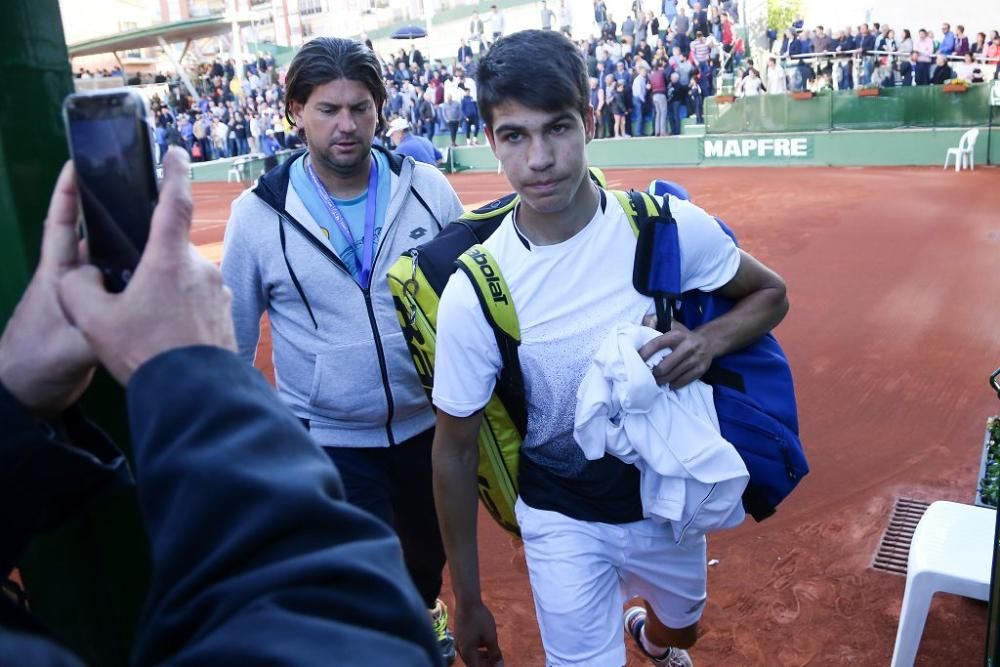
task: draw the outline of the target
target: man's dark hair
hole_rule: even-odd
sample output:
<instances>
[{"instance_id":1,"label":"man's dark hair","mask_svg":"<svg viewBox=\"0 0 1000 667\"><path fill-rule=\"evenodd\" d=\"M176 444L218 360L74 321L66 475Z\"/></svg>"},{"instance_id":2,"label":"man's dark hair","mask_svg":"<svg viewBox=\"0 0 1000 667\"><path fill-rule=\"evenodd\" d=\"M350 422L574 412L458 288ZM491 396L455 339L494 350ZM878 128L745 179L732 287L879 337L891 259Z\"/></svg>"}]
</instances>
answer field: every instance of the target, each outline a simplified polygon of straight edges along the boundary
<instances>
[{"instance_id":1,"label":"man's dark hair","mask_svg":"<svg viewBox=\"0 0 1000 667\"><path fill-rule=\"evenodd\" d=\"M494 108L510 100L533 109L552 112L570 108L577 110L584 120L589 112L590 87L586 64L579 49L561 32L537 30L523 30L498 39L479 63L476 79L478 89L477 100L481 115L486 125L492 128Z\"/></svg>"},{"instance_id":2,"label":"man's dark hair","mask_svg":"<svg viewBox=\"0 0 1000 667\"><path fill-rule=\"evenodd\" d=\"M286 76L286 100L305 104L315 88L340 79L347 79L359 82L367 87L373 98L378 118L376 134L381 133L386 123L383 112L387 96L379 62L373 51L362 43L350 39L321 37L307 42L293 58ZM294 126L290 103L286 107L286 118Z\"/></svg>"}]
</instances>

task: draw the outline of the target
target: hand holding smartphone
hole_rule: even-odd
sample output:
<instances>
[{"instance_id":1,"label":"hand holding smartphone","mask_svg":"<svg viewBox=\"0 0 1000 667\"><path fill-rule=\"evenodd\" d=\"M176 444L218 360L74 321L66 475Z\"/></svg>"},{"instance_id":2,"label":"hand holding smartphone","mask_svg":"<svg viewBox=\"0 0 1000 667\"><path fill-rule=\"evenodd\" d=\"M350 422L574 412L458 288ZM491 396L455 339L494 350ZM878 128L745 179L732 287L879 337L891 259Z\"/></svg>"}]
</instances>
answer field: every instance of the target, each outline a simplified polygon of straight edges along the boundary
<instances>
[{"instance_id":1,"label":"hand holding smartphone","mask_svg":"<svg viewBox=\"0 0 1000 667\"><path fill-rule=\"evenodd\" d=\"M65 100L63 110L84 221L83 228L91 262L102 271L107 289L115 293L124 290L136 268L148 238L151 217L157 202L157 188L152 137L145 100L135 92L123 89L114 89L69 95Z\"/></svg>"}]
</instances>

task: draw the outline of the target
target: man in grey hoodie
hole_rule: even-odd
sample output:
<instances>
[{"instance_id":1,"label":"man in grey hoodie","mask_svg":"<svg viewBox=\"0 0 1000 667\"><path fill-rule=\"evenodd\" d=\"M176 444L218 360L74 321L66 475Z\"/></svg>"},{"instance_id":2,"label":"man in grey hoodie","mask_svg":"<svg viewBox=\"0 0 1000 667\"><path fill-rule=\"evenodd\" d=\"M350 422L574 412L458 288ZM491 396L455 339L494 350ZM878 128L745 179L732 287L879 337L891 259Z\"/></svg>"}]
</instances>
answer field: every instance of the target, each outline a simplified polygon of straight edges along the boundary
<instances>
[{"instance_id":1,"label":"man in grey hoodie","mask_svg":"<svg viewBox=\"0 0 1000 667\"><path fill-rule=\"evenodd\" d=\"M372 143L386 123L382 113L386 93L375 54L364 45L347 39L317 38L303 46L291 63L286 79L287 118L303 133L309 149L269 172L234 202L226 231L222 267L225 282L233 292L233 315L240 356L252 364L259 338L261 315L267 311L271 329L274 366L278 392L337 466L344 481L348 500L393 525L400 537L408 570L427 606L446 661L453 661L455 653L444 606L438 598L445 559L435 512L431 481L431 446L435 418L419 380L400 328L386 280L387 270L404 251L433 237L443 226L463 213L460 201L438 169L393 154Z\"/></svg>"}]
</instances>

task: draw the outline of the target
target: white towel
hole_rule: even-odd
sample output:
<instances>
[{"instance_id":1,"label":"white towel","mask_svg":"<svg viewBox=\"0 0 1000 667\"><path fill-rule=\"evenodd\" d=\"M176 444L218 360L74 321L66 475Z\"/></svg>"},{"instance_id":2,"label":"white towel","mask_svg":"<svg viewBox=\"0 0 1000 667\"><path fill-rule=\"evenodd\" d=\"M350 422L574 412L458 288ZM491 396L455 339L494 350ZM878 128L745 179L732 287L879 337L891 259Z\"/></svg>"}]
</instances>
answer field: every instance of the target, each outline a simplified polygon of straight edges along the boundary
<instances>
[{"instance_id":1,"label":"white towel","mask_svg":"<svg viewBox=\"0 0 1000 667\"><path fill-rule=\"evenodd\" d=\"M654 329L631 324L616 326L601 345L578 390L574 432L575 439L589 460L596 460L609 453L639 468L644 517L672 522L674 538L679 543L683 538L737 525L745 518L741 497L749 477L745 464L733 446L720 435L711 386L698 380L676 391L657 385L650 369L669 353L667 349L646 362L637 354L640 347L660 334Z\"/></svg>"}]
</instances>

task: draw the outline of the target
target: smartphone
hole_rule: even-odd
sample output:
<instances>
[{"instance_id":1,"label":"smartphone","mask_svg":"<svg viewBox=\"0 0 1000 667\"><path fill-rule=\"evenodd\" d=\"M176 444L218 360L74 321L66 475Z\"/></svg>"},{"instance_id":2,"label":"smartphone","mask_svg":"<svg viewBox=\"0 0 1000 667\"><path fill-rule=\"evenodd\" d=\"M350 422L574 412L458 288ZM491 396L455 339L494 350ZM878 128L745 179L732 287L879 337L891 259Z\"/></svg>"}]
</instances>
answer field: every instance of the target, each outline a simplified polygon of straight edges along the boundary
<instances>
[{"instance_id":1,"label":"smartphone","mask_svg":"<svg viewBox=\"0 0 1000 667\"><path fill-rule=\"evenodd\" d=\"M145 100L135 92L124 89L107 89L93 92L71 94L65 100L63 110L70 151L75 167L77 186L83 217L83 234L87 244L90 261L103 272L107 289L116 292L124 290L136 268L148 238L150 221L157 201L158 189L154 162L153 137Z\"/></svg>"}]
</instances>

